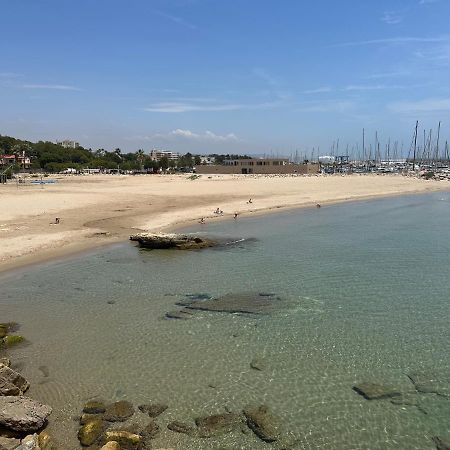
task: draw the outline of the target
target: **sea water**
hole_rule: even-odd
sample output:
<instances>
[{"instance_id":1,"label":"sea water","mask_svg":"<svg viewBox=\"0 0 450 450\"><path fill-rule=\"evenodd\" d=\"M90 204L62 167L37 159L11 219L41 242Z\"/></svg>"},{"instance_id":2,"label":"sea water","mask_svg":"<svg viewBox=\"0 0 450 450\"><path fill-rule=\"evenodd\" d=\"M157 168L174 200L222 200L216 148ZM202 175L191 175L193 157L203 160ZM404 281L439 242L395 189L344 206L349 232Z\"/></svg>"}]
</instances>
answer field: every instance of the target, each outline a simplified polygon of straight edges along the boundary
<instances>
[{"instance_id":1,"label":"sea water","mask_svg":"<svg viewBox=\"0 0 450 450\"><path fill-rule=\"evenodd\" d=\"M432 436L450 437L450 398L432 393L419 395L407 375L416 371L450 378L450 194L434 193L314 208L198 225L188 231L214 236L237 244L199 251L143 251L128 242L62 261L44 264L2 277L0 284L1 321L16 321L30 344L10 351L15 366L32 383L28 395L54 407L48 428L63 449L77 449L77 417L88 399L129 400L135 405L162 401L170 407L156 420L162 429L154 441L153 448L198 449L265 449L277 446L261 442L253 433L239 431L212 438L194 438L167 430L167 424L176 419L193 425L196 417L230 411L239 412L248 405L267 405L281 423L283 443L293 449L435 449ZM191 320L168 320L164 316L189 294L204 293L211 295L270 292L289 300L290 307L264 316L207 312L196 313ZM387 400L366 400L351 388L359 382L373 382L393 387L413 397L413 405L396 405ZM128 424L146 424L145 416L137 411ZM249 365L255 357L264 361L263 371L255 370Z\"/></svg>"}]
</instances>

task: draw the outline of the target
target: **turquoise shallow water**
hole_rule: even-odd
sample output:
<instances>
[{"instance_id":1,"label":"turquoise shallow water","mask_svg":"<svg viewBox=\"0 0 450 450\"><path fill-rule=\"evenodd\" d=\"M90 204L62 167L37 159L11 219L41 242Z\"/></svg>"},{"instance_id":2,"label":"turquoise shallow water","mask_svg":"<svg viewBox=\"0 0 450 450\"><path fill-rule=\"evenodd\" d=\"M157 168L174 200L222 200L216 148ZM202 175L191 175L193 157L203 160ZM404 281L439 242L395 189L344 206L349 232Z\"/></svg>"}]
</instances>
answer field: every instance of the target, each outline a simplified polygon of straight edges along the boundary
<instances>
[{"instance_id":1,"label":"turquoise shallow water","mask_svg":"<svg viewBox=\"0 0 450 450\"><path fill-rule=\"evenodd\" d=\"M168 402L169 408L158 420L163 430L153 447L173 447L177 449L270 449L252 434L232 433L219 438L197 439L167 431L164 426L172 420L190 421L201 415L240 409L251 403L266 403L283 422L283 433L294 449L435 449L430 437L440 435L450 437L450 398L433 394L417 394L406 373L421 371L448 378L450 374L450 256L450 193L439 193L339 205L203 225L200 231L227 238L257 238L225 249L196 252L146 252L126 243L66 261L39 266L0 280L1 319L20 322L22 332L33 344L13 351L13 360L33 384L28 394L50 404L56 409L49 425L65 449L78 449L76 438L77 424L73 419L86 399L101 398L109 400L128 399L136 405L153 401ZM163 315L187 294L199 292L218 296L229 293L272 292L290 300L291 307L263 317L203 312L188 321L165 320ZM367 401L352 390L352 385L363 380L387 384L412 394L420 407L394 405L388 400ZM249 363L254 357L265 359L266 367L262 372L251 369ZM144 417L138 413L130 422L142 422Z\"/></svg>"}]
</instances>

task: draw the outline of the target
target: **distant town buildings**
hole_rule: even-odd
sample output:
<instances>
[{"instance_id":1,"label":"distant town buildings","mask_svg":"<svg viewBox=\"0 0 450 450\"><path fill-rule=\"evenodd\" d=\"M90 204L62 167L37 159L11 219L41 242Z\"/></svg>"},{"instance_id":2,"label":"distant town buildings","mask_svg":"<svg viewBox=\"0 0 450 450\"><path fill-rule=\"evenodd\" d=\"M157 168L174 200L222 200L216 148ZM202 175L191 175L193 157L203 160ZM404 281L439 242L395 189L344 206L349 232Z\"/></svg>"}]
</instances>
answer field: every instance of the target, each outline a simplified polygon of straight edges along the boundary
<instances>
[{"instance_id":1,"label":"distant town buildings","mask_svg":"<svg viewBox=\"0 0 450 450\"><path fill-rule=\"evenodd\" d=\"M71 140L66 140L58 141L57 139L56 144L61 146L65 148L70 148L74 149L78 147L79 147L79 143Z\"/></svg>"},{"instance_id":2,"label":"distant town buildings","mask_svg":"<svg viewBox=\"0 0 450 450\"><path fill-rule=\"evenodd\" d=\"M31 164L31 159L23 153L21 154L13 154L9 155L7 154L1 155L0 153L0 168L5 168L11 165L17 165L21 167L21 168L28 169Z\"/></svg>"},{"instance_id":3,"label":"distant town buildings","mask_svg":"<svg viewBox=\"0 0 450 450\"><path fill-rule=\"evenodd\" d=\"M211 156L200 156L200 164L203 165L211 165L215 164L215 157Z\"/></svg>"},{"instance_id":4,"label":"distant town buildings","mask_svg":"<svg viewBox=\"0 0 450 450\"><path fill-rule=\"evenodd\" d=\"M166 151L162 150L152 149L149 154L150 159L153 161L160 161L160 160L165 157L169 160L176 160L180 158L180 154L178 152Z\"/></svg>"},{"instance_id":5,"label":"distant town buildings","mask_svg":"<svg viewBox=\"0 0 450 450\"><path fill-rule=\"evenodd\" d=\"M314 174L319 172L320 168L319 164L313 164L309 163L301 164L296 164L290 163L288 159L277 159L256 158L252 159L245 159L225 160L222 165L199 165L195 167L196 173L203 174L212 174L216 173L223 174Z\"/></svg>"}]
</instances>

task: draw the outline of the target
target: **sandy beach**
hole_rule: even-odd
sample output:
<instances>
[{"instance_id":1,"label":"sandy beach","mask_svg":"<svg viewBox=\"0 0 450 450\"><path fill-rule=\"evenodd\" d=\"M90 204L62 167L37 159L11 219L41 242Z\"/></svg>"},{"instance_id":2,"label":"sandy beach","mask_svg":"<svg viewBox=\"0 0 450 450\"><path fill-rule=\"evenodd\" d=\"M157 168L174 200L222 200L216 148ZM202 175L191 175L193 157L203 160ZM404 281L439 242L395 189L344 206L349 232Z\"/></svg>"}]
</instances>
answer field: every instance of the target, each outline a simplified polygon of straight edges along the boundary
<instances>
[{"instance_id":1,"label":"sandy beach","mask_svg":"<svg viewBox=\"0 0 450 450\"><path fill-rule=\"evenodd\" d=\"M386 176L372 175L295 177L219 175L201 177L192 181L187 175L123 176L93 175L89 176L56 176L56 184L34 185L30 184L18 185L12 182L0 186L0 205L1 209L0 230L0 271L6 270L127 239L131 233L142 231L162 231L175 228L204 217L206 221L230 218L237 212L242 216L285 208L301 207L377 197L445 190L450 188L447 182L429 181L395 175ZM217 207L225 213L220 216L213 214ZM60 217L60 224L55 224L55 217Z\"/></svg>"}]
</instances>

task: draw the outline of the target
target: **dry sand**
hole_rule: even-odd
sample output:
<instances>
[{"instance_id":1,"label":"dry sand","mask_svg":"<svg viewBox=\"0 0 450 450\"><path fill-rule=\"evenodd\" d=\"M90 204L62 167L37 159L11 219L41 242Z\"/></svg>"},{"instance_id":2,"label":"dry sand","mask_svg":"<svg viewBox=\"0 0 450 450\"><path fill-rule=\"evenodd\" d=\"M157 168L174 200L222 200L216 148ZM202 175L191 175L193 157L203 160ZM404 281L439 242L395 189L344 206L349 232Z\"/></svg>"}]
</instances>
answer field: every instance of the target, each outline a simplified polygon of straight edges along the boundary
<instances>
[{"instance_id":1,"label":"dry sand","mask_svg":"<svg viewBox=\"0 0 450 450\"><path fill-rule=\"evenodd\" d=\"M93 247L126 239L133 233L146 230L161 231L180 226L204 217L206 221L219 219L213 212L218 207L224 211L223 217L232 217L235 212L245 215L282 208L289 208L376 197L450 189L447 181L427 181L395 175L310 176L274 176L204 175L195 180L190 180L187 175L159 175L137 176L89 175L57 177L57 183L44 185L17 185L13 182L0 186L0 271L88 249ZM60 224L54 224L56 216L61 218ZM251 204L247 203L249 197L253 200Z\"/></svg>"}]
</instances>

